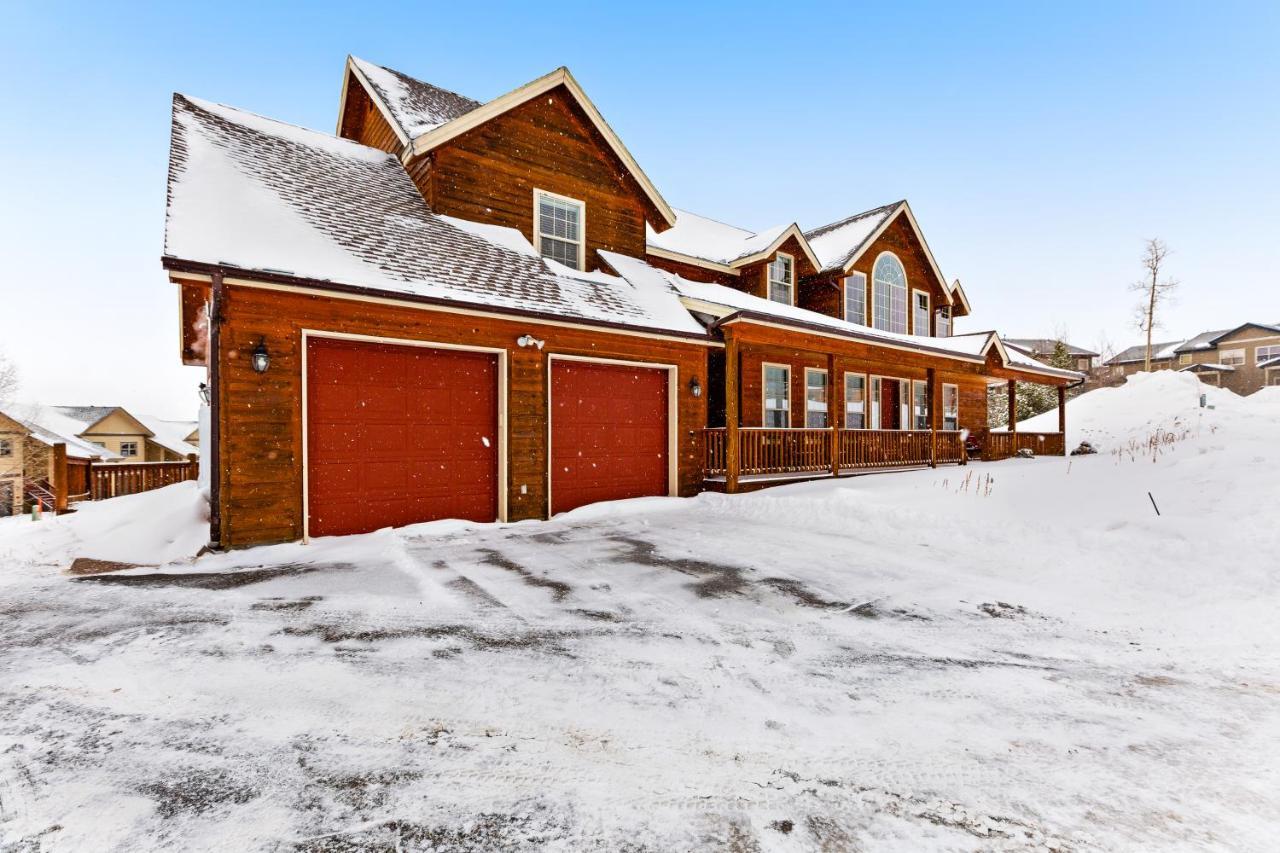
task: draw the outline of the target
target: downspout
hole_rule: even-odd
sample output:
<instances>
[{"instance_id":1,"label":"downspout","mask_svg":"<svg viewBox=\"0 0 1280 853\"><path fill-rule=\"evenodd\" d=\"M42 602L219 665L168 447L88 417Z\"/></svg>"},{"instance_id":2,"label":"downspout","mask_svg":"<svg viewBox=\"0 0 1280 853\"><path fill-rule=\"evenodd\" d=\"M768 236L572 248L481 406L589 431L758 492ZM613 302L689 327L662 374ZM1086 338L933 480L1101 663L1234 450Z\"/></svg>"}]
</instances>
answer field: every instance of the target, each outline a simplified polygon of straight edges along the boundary
<instances>
[{"instance_id":1,"label":"downspout","mask_svg":"<svg viewBox=\"0 0 1280 853\"><path fill-rule=\"evenodd\" d=\"M221 407L220 390L220 330L223 320L223 304L225 300L225 288L222 271L218 270L211 274L211 298L208 321L209 331L208 373L210 392L210 470L209 475L210 497L210 550L221 550L222 544L221 482L222 478L220 412Z\"/></svg>"}]
</instances>

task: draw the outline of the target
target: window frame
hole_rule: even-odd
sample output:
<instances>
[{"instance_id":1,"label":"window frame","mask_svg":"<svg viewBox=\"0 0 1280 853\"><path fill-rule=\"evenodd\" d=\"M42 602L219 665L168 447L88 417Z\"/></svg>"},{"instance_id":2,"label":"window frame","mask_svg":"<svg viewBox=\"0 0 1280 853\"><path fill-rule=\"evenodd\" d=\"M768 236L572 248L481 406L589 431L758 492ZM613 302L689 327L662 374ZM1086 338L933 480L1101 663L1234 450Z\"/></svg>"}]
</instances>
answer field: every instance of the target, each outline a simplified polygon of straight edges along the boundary
<instances>
[{"instance_id":1,"label":"window frame","mask_svg":"<svg viewBox=\"0 0 1280 853\"><path fill-rule=\"evenodd\" d=\"M766 296L767 300L794 306L795 304L796 278L796 271L795 258L791 254L778 251L774 256L765 266ZM773 288L775 283L782 285L783 283L773 278L773 269L776 262L784 258L787 260L790 278L790 282L786 283L789 301L784 303L780 300L773 299Z\"/></svg>"},{"instance_id":2,"label":"window frame","mask_svg":"<svg viewBox=\"0 0 1280 853\"><path fill-rule=\"evenodd\" d=\"M847 275L843 277L844 321L850 322L865 326L869 326L867 314L868 309L867 292L868 277L866 273L858 271L852 271ZM861 285L861 317L857 319L850 316L849 305L849 297L851 279L860 279Z\"/></svg>"},{"instance_id":3,"label":"window frame","mask_svg":"<svg viewBox=\"0 0 1280 853\"><path fill-rule=\"evenodd\" d=\"M928 382L924 380L911 380L910 422L912 431L930 431L929 415L930 402L928 390ZM923 406L919 406L920 400L919 391L923 392Z\"/></svg>"},{"instance_id":4,"label":"window frame","mask_svg":"<svg viewBox=\"0 0 1280 853\"><path fill-rule=\"evenodd\" d=\"M791 365L782 363L762 362L761 367L762 384L761 388L762 416L761 423L763 428L780 429L791 429ZM769 368L775 368L784 370L786 395L784 399L784 405L778 409L769 407L768 382ZM778 411L784 413L785 426L770 426L768 414L772 411Z\"/></svg>"},{"instance_id":5,"label":"window frame","mask_svg":"<svg viewBox=\"0 0 1280 853\"><path fill-rule=\"evenodd\" d=\"M869 401L869 390L870 384L866 373L845 371L844 376L844 429L869 429L870 420ZM861 402L862 410L859 414L862 420L862 426L849 426L850 410L850 394L849 383L850 379L858 379L861 383Z\"/></svg>"},{"instance_id":6,"label":"window frame","mask_svg":"<svg viewBox=\"0 0 1280 853\"><path fill-rule=\"evenodd\" d=\"M911 326L911 333L917 336L932 336L931 322L932 318L932 298L929 291L913 288L911 292L911 312L910 316ZM924 311L926 330L922 333L917 327L918 313L921 309L916 303L917 295L923 295L925 299Z\"/></svg>"},{"instance_id":7,"label":"window frame","mask_svg":"<svg viewBox=\"0 0 1280 853\"><path fill-rule=\"evenodd\" d=\"M953 324L952 307L949 305L944 305L937 308L934 322L935 326L935 337L948 337L952 336ZM946 333L944 335L942 329L944 318L945 318Z\"/></svg>"},{"instance_id":8,"label":"window frame","mask_svg":"<svg viewBox=\"0 0 1280 853\"><path fill-rule=\"evenodd\" d=\"M941 412L942 430L947 431L960 431L959 420L960 396L958 383L942 383L942 399ZM954 410L950 409L948 405L948 388L954 394ZM947 427L948 420L953 421L953 426Z\"/></svg>"},{"instance_id":9,"label":"window frame","mask_svg":"<svg viewBox=\"0 0 1280 853\"><path fill-rule=\"evenodd\" d=\"M829 379L827 370L823 368L805 367L804 372L805 383L804 408L804 421L806 429L829 429L831 421L831 408ZM815 386L810 385L810 376L819 373L822 377L823 409L821 413L823 417L823 423L819 426L811 426L809 421L810 413L810 392Z\"/></svg>"},{"instance_id":10,"label":"window frame","mask_svg":"<svg viewBox=\"0 0 1280 853\"><path fill-rule=\"evenodd\" d=\"M586 271L586 205L585 201L534 187L533 192L533 242L535 250L541 258L556 260L543 253L542 242L544 238L577 245L577 271ZM578 221L579 237L576 241L549 234L544 235L541 230L540 204L542 197L565 204L577 206L578 212Z\"/></svg>"},{"instance_id":11,"label":"window frame","mask_svg":"<svg viewBox=\"0 0 1280 853\"><path fill-rule=\"evenodd\" d=\"M1219 349L1218 363L1225 365L1236 366L1242 366L1247 363L1247 351L1245 348ZM1227 357L1230 353L1234 359L1238 353L1238 361L1228 361Z\"/></svg>"},{"instance_id":12,"label":"window frame","mask_svg":"<svg viewBox=\"0 0 1280 853\"><path fill-rule=\"evenodd\" d=\"M1280 357L1280 344L1274 345L1269 344L1255 347L1255 353L1254 366L1259 367L1263 363L1273 358ZM1266 351L1267 355L1262 354Z\"/></svg>"},{"instance_id":13,"label":"window frame","mask_svg":"<svg viewBox=\"0 0 1280 853\"><path fill-rule=\"evenodd\" d=\"M873 388L880 384L880 389L869 397L876 415L874 423L869 429L873 429L893 431L910 431L912 409L911 386L912 380L899 377L879 374L869 374L869 387ZM882 409L881 394L884 382L890 382L897 383L899 388L898 417L900 425L896 428L883 426L884 416Z\"/></svg>"},{"instance_id":14,"label":"window frame","mask_svg":"<svg viewBox=\"0 0 1280 853\"><path fill-rule=\"evenodd\" d=\"M140 442L134 441L121 441L119 454L126 458L136 458L139 454L139 446Z\"/></svg>"},{"instance_id":15,"label":"window frame","mask_svg":"<svg viewBox=\"0 0 1280 853\"><path fill-rule=\"evenodd\" d=\"M1193 354L1188 352L1189 353L1179 353L1178 360L1179 365L1187 365L1192 364L1193 358Z\"/></svg>"},{"instance_id":16,"label":"window frame","mask_svg":"<svg viewBox=\"0 0 1280 853\"><path fill-rule=\"evenodd\" d=\"M894 252L885 250L878 255L872 265L872 327L895 334L907 334L910 307L907 303L911 288L905 268L900 259ZM886 283L887 288L886 323L884 327L877 325L876 309L879 281L876 275L876 270L886 256L892 258L902 273L903 280L901 287L895 284ZM902 303L902 331L894 330L894 295L900 296Z\"/></svg>"},{"instance_id":17,"label":"window frame","mask_svg":"<svg viewBox=\"0 0 1280 853\"><path fill-rule=\"evenodd\" d=\"M11 438L0 438L0 458L6 458L14 456L14 444Z\"/></svg>"}]
</instances>

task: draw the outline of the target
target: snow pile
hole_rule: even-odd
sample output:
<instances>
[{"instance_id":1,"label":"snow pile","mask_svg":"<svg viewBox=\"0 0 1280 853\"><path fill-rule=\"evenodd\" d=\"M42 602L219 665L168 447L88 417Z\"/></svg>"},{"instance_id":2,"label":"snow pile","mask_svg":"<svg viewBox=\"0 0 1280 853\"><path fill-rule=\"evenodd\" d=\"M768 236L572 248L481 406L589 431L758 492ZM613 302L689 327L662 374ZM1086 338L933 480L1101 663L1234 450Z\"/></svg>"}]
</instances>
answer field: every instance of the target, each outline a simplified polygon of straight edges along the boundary
<instances>
[{"instance_id":1,"label":"snow pile","mask_svg":"<svg viewBox=\"0 0 1280 853\"><path fill-rule=\"evenodd\" d=\"M59 516L47 512L38 523L25 516L0 519L0 577L7 577L7 583L19 580L22 573L35 567L63 570L77 557L153 565L192 559L208 541L208 505L195 482L184 482L140 494L77 504L75 512Z\"/></svg>"},{"instance_id":2,"label":"snow pile","mask_svg":"<svg viewBox=\"0 0 1280 853\"><path fill-rule=\"evenodd\" d=\"M1067 405L1067 445L1070 450L1086 439L1101 452L1127 447L1133 442L1143 443L1156 433L1191 434L1210 434L1233 420L1249 414L1240 397L1230 391L1204 384L1193 375L1169 371L1133 374L1120 386L1094 389L1070 400ZM1058 413L1055 409L1019 422L1018 430L1028 432L1058 432ZM1200 398L1203 393L1210 408L1200 408Z\"/></svg>"}]
</instances>

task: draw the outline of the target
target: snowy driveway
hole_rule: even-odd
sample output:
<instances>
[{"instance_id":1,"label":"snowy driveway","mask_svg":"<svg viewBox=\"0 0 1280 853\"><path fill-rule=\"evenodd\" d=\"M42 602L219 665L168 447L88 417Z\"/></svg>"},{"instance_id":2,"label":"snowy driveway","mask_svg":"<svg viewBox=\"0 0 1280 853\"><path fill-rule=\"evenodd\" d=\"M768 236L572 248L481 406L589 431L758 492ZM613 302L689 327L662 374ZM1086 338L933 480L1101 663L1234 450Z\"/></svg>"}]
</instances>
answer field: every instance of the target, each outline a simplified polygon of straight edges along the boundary
<instances>
[{"instance_id":1,"label":"snowy driveway","mask_svg":"<svg viewBox=\"0 0 1280 853\"><path fill-rule=\"evenodd\" d=\"M955 469L805 486L748 496L640 502L581 512L550 523L377 534L217 556L183 567L75 580L49 572L6 586L0 637L4 712L0 722L0 840L21 849L450 850L1265 849L1279 818L1275 743L1280 664L1252 627L1258 609L1233 598L1195 603L1177 582L1155 608L1133 607L1157 588L1121 545L1024 518L1013 542L996 515L1061 473L1062 459L970 469L1004 474L984 496ZM1230 620L1254 641L1202 639Z\"/></svg>"}]
</instances>

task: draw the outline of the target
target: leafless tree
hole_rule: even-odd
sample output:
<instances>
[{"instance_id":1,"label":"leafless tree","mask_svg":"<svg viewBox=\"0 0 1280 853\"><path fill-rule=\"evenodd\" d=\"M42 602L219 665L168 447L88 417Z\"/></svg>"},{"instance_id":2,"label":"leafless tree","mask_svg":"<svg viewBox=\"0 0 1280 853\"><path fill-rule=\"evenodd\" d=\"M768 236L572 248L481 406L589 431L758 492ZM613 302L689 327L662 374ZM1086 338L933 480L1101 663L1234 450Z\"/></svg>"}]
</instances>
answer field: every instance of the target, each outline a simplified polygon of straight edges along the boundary
<instances>
[{"instance_id":1,"label":"leafless tree","mask_svg":"<svg viewBox=\"0 0 1280 853\"><path fill-rule=\"evenodd\" d=\"M17 367L4 353L0 351L0 400L9 400L15 396L19 384Z\"/></svg>"},{"instance_id":2,"label":"leafless tree","mask_svg":"<svg viewBox=\"0 0 1280 853\"><path fill-rule=\"evenodd\" d=\"M1140 331L1146 334L1144 370L1151 371L1153 330L1159 325L1158 310L1173 297L1173 292L1180 284L1176 280L1161 276L1164 264L1171 251L1159 237L1147 240L1142 263L1145 273L1143 278L1131 285L1130 290L1143 294L1135 309L1135 323Z\"/></svg>"}]
</instances>

